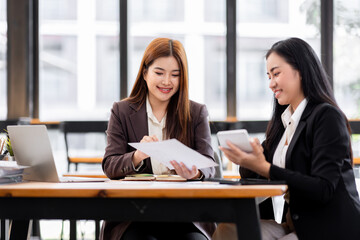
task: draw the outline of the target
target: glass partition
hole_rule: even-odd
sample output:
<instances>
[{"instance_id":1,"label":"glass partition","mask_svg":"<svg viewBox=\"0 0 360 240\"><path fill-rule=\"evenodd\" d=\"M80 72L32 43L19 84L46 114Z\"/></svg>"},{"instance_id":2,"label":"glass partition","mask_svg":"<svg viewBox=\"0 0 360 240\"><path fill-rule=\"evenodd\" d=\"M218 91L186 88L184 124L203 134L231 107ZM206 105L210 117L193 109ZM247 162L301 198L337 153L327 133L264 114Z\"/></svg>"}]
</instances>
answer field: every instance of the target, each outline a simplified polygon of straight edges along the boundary
<instances>
[{"instance_id":1,"label":"glass partition","mask_svg":"<svg viewBox=\"0 0 360 240\"><path fill-rule=\"evenodd\" d=\"M40 40L39 44L40 68L39 80L40 84L40 120L98 120L107 119L113 102L120 99L119 60L119 0L108 0L104 1L96 0L55 0L51 1L39 0L39 24Z\"/></svg>"},{"instance_id":2,"label":"glass partition","mask_svg":"<svg viewBox=\"0 0 360 240\"><path fill-rule=\"evenodd\" d=\"M129 53L128 51L129 67L128 92L131 92L132 87L135 80L142 56L147 45L156 37L164 37L173 38L182 42L185 48L187 54L189 67L189 83L190 99L207 105L211 120L222 120L226 119L226 55L226 51L225 0L130 0L128 4L129 34Z\"/></svg>"},{"instance_id":3,"label":"glass partition","mask_svg":"<svg viewBox=\"0 0 360 240\"><path fill-rule=\"evenodd\" d=\"M311 45L320 57L320 0L256 0L252 1L242 0L238 0L237 3L237 104L237 118L240 120L267 120L271 118L273 97L272 93L268 87L269 82L266 73L265 55L267 50L277 41L292 37L298 37L303 39Z\"/></svg>"},{"instance_id":4,"label":"glass partition","mask_svg":"<svg viewBox=\"0 0 360 240\"><path fill-rule=\"evenodd\" d=\"M360 1L356 0L337 0L334 5L334 88L335 96L341 109L344 111L348 118L360 118L360 76L359 72L360 64L359 54L360 50L360 19L359 15L360 7Z\"/></svg>"}]
</instances>

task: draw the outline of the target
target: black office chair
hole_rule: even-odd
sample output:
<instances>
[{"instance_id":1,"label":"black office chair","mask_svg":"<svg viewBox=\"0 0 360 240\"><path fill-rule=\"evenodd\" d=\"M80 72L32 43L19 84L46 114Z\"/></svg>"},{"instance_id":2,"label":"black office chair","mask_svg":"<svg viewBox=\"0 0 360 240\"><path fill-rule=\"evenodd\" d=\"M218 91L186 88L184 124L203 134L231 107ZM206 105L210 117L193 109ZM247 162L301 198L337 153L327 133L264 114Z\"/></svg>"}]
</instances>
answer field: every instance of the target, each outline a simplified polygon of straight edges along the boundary
<instances>
[{"instance_id":1,"label":"black office chair","mask_svg":"<svg viewBox=\"0 0 360 240\"><path fill-rule=\"evenodd\" d=\"M65 144L67 156L68 164L68 171L70 171L70 165L75 163L75 170L78 171L78 164L82 163L91 164L98 164L102 162L103 157L98 154L95 156L90 156L87 154L86 156L74 155L70 152L73 150L79 148L73 145L84 145L84 141L80 141L74 142L75 139L71 139L73 135L84 135L92 133L99 133L104 135L97 140L103 151L106 145L106 134L105 132L107 128L107 121L65 121L60 124L60 128L64 134ZM83 151L85 146L81 146Z\"/></svg>"},{"instance_id":2,"label":"black office chair","mask_svg":"<svg viewBox=\"0 0 360 240\"><path fill-rule=\"evenodd\" d=\"M0 132L4 132L2 131L8 128L6 127L9 125L17 125L19 121L20 120L15 120L15 119L13 120L1 120L0 123Z\"/></svg>"},{"instance_id":3,"label":"black office chair","mask_svg":"<svg viewBox=\"0 0 360 240\"><path fill-rule=\"evenodd\" d=\"M60 129L63 131L67 156L68 164L68 171L70 171L71 164L75 164L75 170L78 171L78 164L101 164L103 157L101 156L78 156L70 154L72 150L77 148L72 146L76 145L84 145L83 141L76 141L72 138L76 135L84 135L96 133L100 137L97 140L100 146L103 145L102 150L105 150L106 142L106 133L108 121L65 121L60 124ZM70 220L70 238L76 238L76 220ZM95 239L98 239L99 234L100 230L100 221L96 219L95 224ZM63 236L64 221L62 224L61 236Z\"/></svg>"}]
</instances>

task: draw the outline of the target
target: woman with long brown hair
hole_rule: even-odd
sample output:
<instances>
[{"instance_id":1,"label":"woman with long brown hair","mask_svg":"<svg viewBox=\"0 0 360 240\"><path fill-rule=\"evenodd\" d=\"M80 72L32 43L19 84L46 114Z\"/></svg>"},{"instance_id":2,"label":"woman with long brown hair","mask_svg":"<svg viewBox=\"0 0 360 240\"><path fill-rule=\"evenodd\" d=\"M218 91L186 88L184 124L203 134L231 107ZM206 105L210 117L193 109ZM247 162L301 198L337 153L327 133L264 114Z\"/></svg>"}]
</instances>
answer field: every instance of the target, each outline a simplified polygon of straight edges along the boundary
<instances>
[{"instance_id":1,"label":"woman with long brown hair","mask_svg":"<svg viewBox=\"0 0 360 240\"><path fill-rule=\"evenodd\" d=\"M174 138L207 157L213 160L213 151L211 147L210 131L208 121L208 114L206 106L189 100L188 91L188 71L187 60L184 48L179 41L166 38L157 38L150 43L145 51L135 83L129 97L119 102L114 103L107 131L107 146L102 165L105 174L111 179L121 179L127 175L139 173L168 174L177 174L187 179L199 179L211 177L216 173L214 168L206 168L199 170L194 166L190 170L183 163L171 162L175 170L171 170L159 162L140 151L133 148L127 143L132 142L151 142ZM216 226L211 223L189 223L111 222L105 222L102 229L101 238L106 239L169 239L169 232L175 233L170 239L209 239Z\"/></svg>"}]
</instances>

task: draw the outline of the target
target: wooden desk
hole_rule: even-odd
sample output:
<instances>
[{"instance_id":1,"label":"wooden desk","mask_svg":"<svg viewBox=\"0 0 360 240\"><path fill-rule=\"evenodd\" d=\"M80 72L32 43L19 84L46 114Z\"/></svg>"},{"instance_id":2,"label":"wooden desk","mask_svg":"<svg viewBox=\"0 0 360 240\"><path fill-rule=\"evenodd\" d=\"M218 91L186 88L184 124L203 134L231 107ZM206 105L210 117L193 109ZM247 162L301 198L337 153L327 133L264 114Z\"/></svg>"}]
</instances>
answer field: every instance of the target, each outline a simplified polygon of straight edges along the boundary
<instances>
[{"instance_id":1,"label":"wooden desk","mask_svg":"<svg viewBox=\"0 0 360 240\"><path fill-rule=\"evenodd\" d=\"M99 178L107 178L107 176L102 172L94 172L88 171L90 172L69 172L62 175L65 177L82 177Z\"/></svg>"},{"instance_id":2,"label":"wooden desk","mask_svg":"<svg viewBox=\"0 0 360 240\"><path fill-rule=\"evenodd\" d=\"M102 172L69 172L62 175L65 177L83 177L100 178L107 178L107 176ZM223 178L235 178L240 179L240 175L231 174L225 173L224 175L223 173Z\"/></svg>"},{"instance_id":3,"label":"wooden desk","mask_svg":"<svg viewBox=\"0 0 360 240\"><path fill-rule=\"evenodd\" d=\"M267 185L239 186L200 182L173 183L109 181L101 183L44 183L38 182L0 185L0 219L13 219L10 239L25 239L28 229L30 219L93 219L98 220L102 219L124 221L160 221L183 222L205 221L210 222L235 222L242 239L261 239L259 227L259 219L258 208L255 202L255 198L279 195L283 194L287 189L287 185Z\"/></svg>"}]
</instances>

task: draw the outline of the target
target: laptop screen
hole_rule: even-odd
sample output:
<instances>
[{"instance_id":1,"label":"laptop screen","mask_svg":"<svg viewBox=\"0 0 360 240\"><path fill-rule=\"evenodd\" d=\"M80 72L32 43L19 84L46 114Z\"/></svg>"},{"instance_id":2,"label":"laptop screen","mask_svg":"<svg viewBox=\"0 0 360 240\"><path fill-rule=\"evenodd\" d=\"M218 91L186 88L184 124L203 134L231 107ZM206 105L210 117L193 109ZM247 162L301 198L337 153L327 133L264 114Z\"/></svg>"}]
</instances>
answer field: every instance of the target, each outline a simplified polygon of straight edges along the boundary
<instances>
[{"instance_id":1,"label":"laptop screen","mask_svg":"<svg viewBox=\"0 0 360 240\"><path fill-rule=\"evenodd\" d=\"M8 131L12 145L14 153L15 159L18 165L31 166L30 168L25 169L23 179L26 180L36 181L55 182L59 182L59 180L53 156L49 138L48 136L47 129L45 125L17 125L15 126L8 126Z\"/></svg>"}]
</instances>

